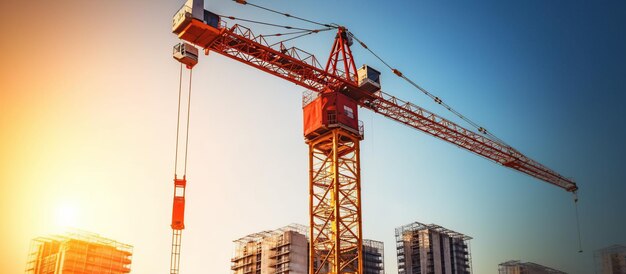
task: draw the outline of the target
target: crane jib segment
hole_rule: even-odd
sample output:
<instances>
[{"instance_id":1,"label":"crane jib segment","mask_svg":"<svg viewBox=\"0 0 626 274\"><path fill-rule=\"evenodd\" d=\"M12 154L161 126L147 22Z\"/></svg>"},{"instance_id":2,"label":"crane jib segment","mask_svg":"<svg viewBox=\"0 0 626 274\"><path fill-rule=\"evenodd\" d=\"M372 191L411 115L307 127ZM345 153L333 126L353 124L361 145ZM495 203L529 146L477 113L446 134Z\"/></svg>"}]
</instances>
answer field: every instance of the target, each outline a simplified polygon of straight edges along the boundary
<instances>
[{"instance_id":1,"label":"crane jib segment","mask_svg":"<svg viewBox=\"0 0 626 274\"><path fill-rule=\"evenodd\" d=\"M249 29L237 24L230 28L223 27L218 31L212 26L204 24L202 28L208 29L203 31L194 30L195 35L191 36L183 30L178 37L189 39L187 41L203 48L207 51L213 51L282 78L313 91L322 92L328 88L336 90L342 89L351 91L358 96L360 106L370 109L387 117L454 144L505 166L519 171L572 192L578 189L573 180L566 178L522 154L511 147L464 128L417 106L400 100L395 97L382 93L377 96L368 96L372 93L359 90L357 86L342 77L328 73L323 70L314 56L296 48L287 48L280 43L278 50L269 46L262 36L255 36ZM206 32L220 33L210 40L202 39ZM200 39L205 42L199 44Z\"/></svg>"},{"instance_id":2,"label":"crane jib segment","mask_svg":"<svg viewBox=\"0 0 626 274\"><path fill-rule=\"evenodd\" d=\"M573 193L578 189L574 181L567 178L531 159L527 157L511 147L464 128L427 110L408 102L403 101L393 96L387 94L383 92L379 92L377 98L362 105L364 107L370 109L391 119L434 136L468 150L474 153L494 161L502 165L522 172L541 180L555 185Z\"/></svg>"},{"instance_id":3,"label":"crane jib segment","mask_svg":"<svg viewBox=\"0 0 626 274\"><path fill-rule=\"evenodd\" d=\"M178 27L175 32L181 39L205 49L205 53L212 51L244 63L289 81L313 91L321 92L329 88L335 90L342 86L348 86L356 88L353 83L343 78L343 71L338 71L336 75L327 73L313 54L294 47L287 47L282 43L270 46L263 36L256 35L249 29L238 24L228 27L222 22L216 27L206 24L199 20L190 19L186 25Z\"/></svg>"}]
</instances>

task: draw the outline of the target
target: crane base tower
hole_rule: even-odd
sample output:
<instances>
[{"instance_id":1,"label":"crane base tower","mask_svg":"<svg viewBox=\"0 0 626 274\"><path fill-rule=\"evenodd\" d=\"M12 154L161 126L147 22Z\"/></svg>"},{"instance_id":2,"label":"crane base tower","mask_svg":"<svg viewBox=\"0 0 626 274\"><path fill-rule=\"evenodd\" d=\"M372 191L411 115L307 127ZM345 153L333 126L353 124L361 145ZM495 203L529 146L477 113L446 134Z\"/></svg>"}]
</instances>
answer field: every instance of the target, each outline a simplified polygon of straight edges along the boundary
<instances>
[{"instance_id":1,"label":"crane base tower","mask_svg":"<svg viewBox=\"0 0 626 274\"><path fill-rule=\"evenodd\" d=\"M360 171L359 154L359 144L361 137L348 130L339 127L308 141L309 149L309 167L310 171L309 184L310 198L309 202L310 214L310 255L309 273L313 274L322 273L362 273L362 243Z\"/></svg>"}]
</instances>

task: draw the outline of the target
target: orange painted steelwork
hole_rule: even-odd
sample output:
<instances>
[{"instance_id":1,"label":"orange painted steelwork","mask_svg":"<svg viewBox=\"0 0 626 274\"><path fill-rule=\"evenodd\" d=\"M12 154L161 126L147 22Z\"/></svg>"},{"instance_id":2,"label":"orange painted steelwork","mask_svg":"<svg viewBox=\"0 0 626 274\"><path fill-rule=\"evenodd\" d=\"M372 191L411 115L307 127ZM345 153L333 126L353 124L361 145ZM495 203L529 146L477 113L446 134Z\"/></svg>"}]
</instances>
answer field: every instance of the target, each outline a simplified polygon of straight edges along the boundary
<instances>
[{"instance_id":1,"label":"orange painted steelwork","mask_svg":"<svg viewBox=\"0 0 626 274\"><path fill-rule=\"evenodd\" d=\"M174 182L175 186L174 191L173 205L172 220L171 228L174 229L181 230L185 228L184 221L185 196L186 181L184 175L182 179L175 178Z\"/></svg>"},{"instance_id":2,"label":"orange painted steelwork","mask_svg":"<svg viewBox=\"0 0 626 274\"><path fill-rule=\"evenodd\" d=\"M315 56L295 47L288 47L282 42L270 45L262 35L256 35L249 29L237 24L228 28L224 22L211 26L199 20L193 19L182 23L174 32L179 38L204 49L206 54L212 51L296 84L318 94L318 102L304 106L304 128L306 141L309 146L310 234L309 274L328 273L362 273L362 242L359 143L363 136L358 119L357 106L369 109L391 119L455 145L507 167L517 170L571 192L578 190L575 182L527 157L508 145L471 131L424 109L379 91L371 92L358 85L354 60L350 48L352 37L346 28L337 26L338 32L325 69L321 66ZM345 98L344 104L324 101L328 95ZM351 116L352 121L337 119L339 112L345 110L343 118ZM330 117L334 113L334 123ZM400 77L400 72L393 70Z\"/></svg>"},{"instance_id":3,"label":"orange painted steelwork","mask_svg":"<svg viewBox=\"0 0 626 274\"><path fill-rule=\"evenodd\" d=\"M184 32L177 33L180 38L205 49L205 53L212 51L241 62L316 92L323 92L327 90L340 91L355 100L359 106L381 114L393 120L427 133L484 157L506 167L514 169L574 193L578 188L574 181L544 166L509 146L501 143L462 127L431 112L383 93L372 93L362 90L353 82L348 80L341 75L332 74L325 71L314 56L304 51L294 47L287 48L283 43L273 46L266 42L264 37L255 34L249 29L240 25L228 27L221 23L218 29L207 25L203 28L213 28L213 33L219 32L218 36L209 42L199 43L197 39L202 36L189 36Z\"/></svg>"},{"instance_id":4,"label":"orange painted steelwork","mask_svg":"<svg viewBox=\"0 0 626 274\"><path fill-rule=\"evenodd\" d=\"M326 66L326 72L328 73L344 79L355 84L357 83L356 66L350 48L352 43L352 39L347 31L344 27L339 27L337 35ZM344 70L340 72L338 66L343 64Z\"/></svg>"},{"instance_id":5,"label":"orange painted steelwork","mask_svg":"<svg viewBox=\"0 0 626 274\"><path fill-rule=\"evenodd\" d=\"M309 273L313 274L324 273L362 273L362 242L360 173L359 144L361 137L342 128L334 128L325 134L309 141L309 167L310 171L309 188L310 193L309 204L311 228L310 232Z\"/></svg>"}]
</instances>

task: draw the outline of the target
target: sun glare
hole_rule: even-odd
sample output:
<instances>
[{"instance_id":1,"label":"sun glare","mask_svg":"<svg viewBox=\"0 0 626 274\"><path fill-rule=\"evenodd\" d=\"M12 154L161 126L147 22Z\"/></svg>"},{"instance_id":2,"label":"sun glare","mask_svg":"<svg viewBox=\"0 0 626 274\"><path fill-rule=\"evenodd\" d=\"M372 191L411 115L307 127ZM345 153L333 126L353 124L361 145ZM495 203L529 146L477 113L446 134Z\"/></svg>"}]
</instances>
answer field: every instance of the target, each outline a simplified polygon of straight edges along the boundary
<instances>
[{"instance_id":1,"label":"sun glare","mask_svg":"<svg viewBox=\"0 0 626 274\"><path fill-rule=\"evenodd\" d=\"M56 226L61 227L74 227L77 225L78 215L78 211L77 207L69 203L65 203L60 205L56 208L55 217Z\"/></svg>"}]
</instances>

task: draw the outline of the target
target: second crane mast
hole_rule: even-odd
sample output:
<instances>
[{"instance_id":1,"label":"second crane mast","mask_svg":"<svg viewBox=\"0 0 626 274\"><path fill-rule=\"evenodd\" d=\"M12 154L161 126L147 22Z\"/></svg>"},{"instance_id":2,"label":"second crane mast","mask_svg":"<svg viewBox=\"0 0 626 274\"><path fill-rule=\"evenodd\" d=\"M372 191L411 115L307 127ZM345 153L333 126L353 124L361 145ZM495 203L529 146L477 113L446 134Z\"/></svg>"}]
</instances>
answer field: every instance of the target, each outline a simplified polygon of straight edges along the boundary
<instances>
[{"instance_id":1,"label":"second crane mast","mask_svg":"<svg viewBox=\"0 0 626 274\"><path fill-rule=\"evenodd\" d=\"M358 107L366 108L389 118L453 144L507 167L520 171L543 181L575 193L578 188L573 181L531 159L506 144L471 131L420 107L387 94L380 90L379 72L365 65L357 71L351 51L352 37L345 27L336 26L337 35L329 58L324 69L313 55L294 47L286 47L282 42L270 46L263 36L255 36L251 30L240 25L226 26L219 16L204 9L203 1L188 0L174 17L173 32L181 39L204 49L206 54L213 51L304 87L310 91L303 99L304 123L304 136L309 149L309 204L310 232L309 273L362 273L362 246L360 164L359 144L363 137L363 129L358 119ZM182 63L194 61L183 57L179 59ZM394 70L395 75L402 75L399 71Z\"/></svg>"},{"instance_id":2,"label":"second crane mast","mask_svg":"<svg viewBox=\"0 0 626 274\"><path fill-rule=\"evenodd\" d=\"M191 95L192 68L197 64L198 52L197 48L190 45L181 43L174 47L174 58L181 61L179 79L178 108L176 134L176 147L174 163L174 191L171 228L172 228L171 258L170 261L170 274L179 274L182 233L185 227L184 221L185 205L185 198L187 182L187 162L189 134ZM187 92L183 92L183 63L189 71L189 80Z\"/></svg>"}]
</instances>

